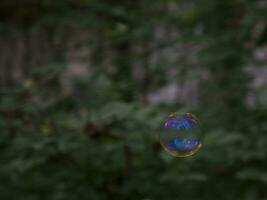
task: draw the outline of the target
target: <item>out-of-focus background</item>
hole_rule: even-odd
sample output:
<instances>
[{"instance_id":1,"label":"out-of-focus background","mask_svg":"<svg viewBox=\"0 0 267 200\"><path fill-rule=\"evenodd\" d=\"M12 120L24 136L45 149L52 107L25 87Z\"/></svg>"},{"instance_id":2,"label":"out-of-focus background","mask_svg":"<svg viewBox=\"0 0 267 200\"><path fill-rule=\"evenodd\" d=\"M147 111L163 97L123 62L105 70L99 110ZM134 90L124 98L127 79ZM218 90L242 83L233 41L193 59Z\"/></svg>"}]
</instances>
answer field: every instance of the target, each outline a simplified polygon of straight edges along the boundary
<instances>
[{"instance_id":1,"label":"out-of-focus background","mask_svg":"<svg viewBox=\"0 0 267 200\"><path fill-rule=\"evenodd\" d=\"M0 5L0 185L0 200L163 200L267 200L267 8L267 2L263 0L116 0L99 1L95 0L1 0ZM172 157L165 153L159 144L157 138L163 118L175 111L195 113L202 122L204 134L203 147L195 156L181 159Z\"/></svg>"}]
</instances>

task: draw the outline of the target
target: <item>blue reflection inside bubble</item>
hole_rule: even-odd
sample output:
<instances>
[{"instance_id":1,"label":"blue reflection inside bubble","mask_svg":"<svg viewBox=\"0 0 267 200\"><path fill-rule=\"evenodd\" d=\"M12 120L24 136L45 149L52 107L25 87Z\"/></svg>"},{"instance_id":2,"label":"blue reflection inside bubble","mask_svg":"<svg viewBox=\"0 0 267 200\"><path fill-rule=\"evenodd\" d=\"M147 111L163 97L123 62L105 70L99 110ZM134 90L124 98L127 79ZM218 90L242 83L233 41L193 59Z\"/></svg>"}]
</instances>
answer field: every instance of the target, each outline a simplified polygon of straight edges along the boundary
<instances>
[{"instance_id":1,"label":"blue reflection inside bubble","mask_svg":"<svg viewBox=\"0 0 267 200\"><path fill-rule=\"evenodd\" d=\"M181 139L176 138L172 139L167 145L167 148L172 151L189 151L193 149L201 143L198 140L194 139Z\"/></svg>"},{"instance_id":2,"label":"blue reflection inside bubble","mask_svg":"<svg viewBox=\"0 0 267 200\"><path fill-rule=\"evenodd\" d=\"M177 118L179 117L168 119L164 124L164 128L174 128L178 130L181 130L183 128L186 130L188 130L193 127L196 126L197 126L198 123L199 122L189 116L183 116L182 119Z\"/></svg>"}]
</instances>

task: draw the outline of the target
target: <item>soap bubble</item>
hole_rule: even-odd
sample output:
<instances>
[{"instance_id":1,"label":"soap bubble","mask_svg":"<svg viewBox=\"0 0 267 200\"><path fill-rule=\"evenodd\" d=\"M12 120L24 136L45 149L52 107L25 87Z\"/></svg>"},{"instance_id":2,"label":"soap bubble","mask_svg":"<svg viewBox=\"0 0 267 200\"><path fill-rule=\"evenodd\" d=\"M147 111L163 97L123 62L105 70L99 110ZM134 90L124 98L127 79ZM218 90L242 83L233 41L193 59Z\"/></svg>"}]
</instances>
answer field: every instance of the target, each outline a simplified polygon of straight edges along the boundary
<instances>
[{"instance_id":1,"label":"soap bubble","mask_svg":"<svg viewBox=\"0 0 267 200\"><path fill-rule=\"evenodd\" d=\"M177 113L177 112L169 115L164 121L162 125L162 128L159 134L159 139L161 144L166 152L167 152L173 156L178 157L185 157L193 155L202 147L201 138L201 129L199 120L191 113Z\"/></svg>"}]
</instances>

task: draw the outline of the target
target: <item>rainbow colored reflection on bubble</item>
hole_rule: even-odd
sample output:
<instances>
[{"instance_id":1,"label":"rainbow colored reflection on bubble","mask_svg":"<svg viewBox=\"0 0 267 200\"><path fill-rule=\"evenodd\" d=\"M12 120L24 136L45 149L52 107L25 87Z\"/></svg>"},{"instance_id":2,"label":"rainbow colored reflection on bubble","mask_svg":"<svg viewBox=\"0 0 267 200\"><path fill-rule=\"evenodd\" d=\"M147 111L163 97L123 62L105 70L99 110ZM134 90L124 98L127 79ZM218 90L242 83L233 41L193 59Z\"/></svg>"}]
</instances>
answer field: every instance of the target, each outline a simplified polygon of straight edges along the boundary
<instances>
[{"instance_id":1,"label":"rainbow colored reflection on bubble","mask_svg":"<svg viewBox=\"0 0 267 200\"><path fill-rule=\"evenodd\" d=\"M203 146L200 140L201 136L201 130L199 121L193 114L189 113L182 114L178 113L171 114L164 120L163 127L159 135L160 142L164 149L170 154L177 157L185 157L193 155Z\"/></svg>"}]
</instances>

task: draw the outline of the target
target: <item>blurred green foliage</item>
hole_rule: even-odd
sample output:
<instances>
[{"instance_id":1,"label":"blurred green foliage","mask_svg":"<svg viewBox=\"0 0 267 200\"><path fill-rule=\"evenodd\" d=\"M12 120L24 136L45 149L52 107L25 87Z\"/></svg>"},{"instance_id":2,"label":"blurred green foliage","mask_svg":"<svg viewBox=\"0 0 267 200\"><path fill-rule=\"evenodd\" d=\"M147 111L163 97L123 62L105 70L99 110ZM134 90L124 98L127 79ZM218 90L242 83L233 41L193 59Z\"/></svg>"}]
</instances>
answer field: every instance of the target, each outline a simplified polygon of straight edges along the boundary
<instances>
[{"instance_id":1,"label":"blurred green foliage","mask_svg":"<svg viewBox=\"0 0 267 200\"><path fill-rule=\"evenodd\" d=\"M245 71L245 67L254 62L253 53L256 48L266 43L266 26L256 38L254 33L258 26L259 22L266 21L266 5L265 1L230 0L150 1L122 1L118 0L106 1L87 0L71 1L5 1L0 2L0 24L1 34L6 34L15 28L26 33L36 30L45 31L49 43L54 43L55 36L59 31L69 39L79 30L93 36L88 39L82 40L82 44L90 48L92 53L90 60L90 75L72 80L72 92L63 93L61 81L67 63L64 55L66 46L58 46L51 50L49 59L45 65L29 68L24 80L1 85L0 108L0 198L4 200L14 199L18 200L81 200L85 199L96 200L106 199L149 200L160 199L207 200L211 199L222 200L267 200L267 170L266 87L257 90L255 107L248 107L246 100L252 79ZM194 156L183 159L174 158L163 152L156 138L163 118L173 111L190 111L197 114L202 121L205 134L203 149ZM174 81L181 83L189 79L199 80L197 105L181 102L153 104L147 99L150 93ZM150 64L149 59L155 51L159 51L179 45L173 61L165 57L155 63ZM132 76L134 65L141 65L142 75L137 79ZM162 37L156 38L155 32L160 25L165 31ZM110 64L105 64L104 60L112 53ZM170 76L168 72L172 69L177 71Z\"/></svg>"}]
</instances>

